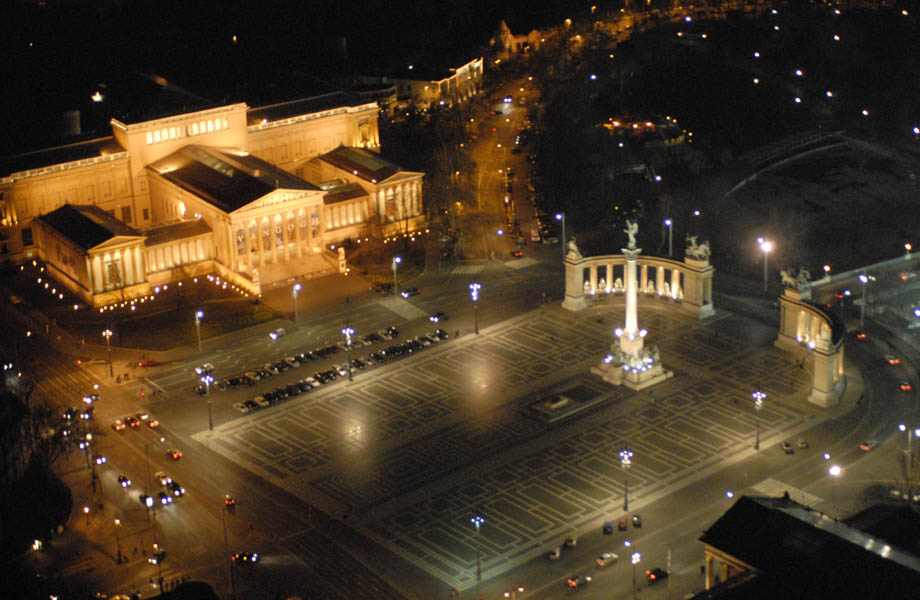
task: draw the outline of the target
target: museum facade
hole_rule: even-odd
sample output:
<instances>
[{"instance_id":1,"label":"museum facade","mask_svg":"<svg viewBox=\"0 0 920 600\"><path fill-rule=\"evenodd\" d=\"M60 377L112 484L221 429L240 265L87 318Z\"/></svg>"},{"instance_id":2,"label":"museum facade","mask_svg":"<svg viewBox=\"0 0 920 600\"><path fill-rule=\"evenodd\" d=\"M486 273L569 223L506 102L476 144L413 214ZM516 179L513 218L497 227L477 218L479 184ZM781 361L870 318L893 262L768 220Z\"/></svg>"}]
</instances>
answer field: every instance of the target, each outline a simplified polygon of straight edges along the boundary
<instances>
[{"instance_id":1,"label":"museum facade","mask_svg":"<svg viewBox=\"0 0 920 600\"><path fill-rule=\"evenodd\" d=\"M111 120L113 135L0 159L0 262L14 265L37 259L44 261L53 276L94 308L149 293L153 286L211 272L256 295L267 282L296 275L311 275L340 269L341 261L332 248L343 241L375 231L380 235L410 234L425 227L422 205L422 173L402 170L379 154L378 104L341 92L253 108L243 103L231 103L151 119Z\"/></svg>"}]
</instances>

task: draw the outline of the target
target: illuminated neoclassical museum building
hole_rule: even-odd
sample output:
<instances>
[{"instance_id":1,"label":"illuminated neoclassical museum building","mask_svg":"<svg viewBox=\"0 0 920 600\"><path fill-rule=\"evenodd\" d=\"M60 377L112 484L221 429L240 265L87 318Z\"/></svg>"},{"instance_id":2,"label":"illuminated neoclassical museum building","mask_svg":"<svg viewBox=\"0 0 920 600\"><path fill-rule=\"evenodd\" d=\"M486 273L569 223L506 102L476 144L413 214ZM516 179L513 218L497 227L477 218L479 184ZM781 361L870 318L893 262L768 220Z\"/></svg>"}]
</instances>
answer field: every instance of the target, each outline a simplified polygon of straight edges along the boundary
<instances>
[{"instance_id":1,"label":"illuminated neoclassical museum building","mask_svg":"<svg viewBox=\"0 0 920 600\"><path fill-rule=\"evenodd\" d=\"M255 294L265 283L297 275L322 273L339 268L339 257L329 249L341 241L374 232L381 236L423 229L422 173L404 171L379 155L378 104L338 92L256 108L239 103L212 106L195 111L135 120L111 119L112 136L37 151L0 160L0 261L14 265L37 258L45 261L52 275L93 307L147 294L154 286L211 272Z\"/></svg>"}]
</instances>

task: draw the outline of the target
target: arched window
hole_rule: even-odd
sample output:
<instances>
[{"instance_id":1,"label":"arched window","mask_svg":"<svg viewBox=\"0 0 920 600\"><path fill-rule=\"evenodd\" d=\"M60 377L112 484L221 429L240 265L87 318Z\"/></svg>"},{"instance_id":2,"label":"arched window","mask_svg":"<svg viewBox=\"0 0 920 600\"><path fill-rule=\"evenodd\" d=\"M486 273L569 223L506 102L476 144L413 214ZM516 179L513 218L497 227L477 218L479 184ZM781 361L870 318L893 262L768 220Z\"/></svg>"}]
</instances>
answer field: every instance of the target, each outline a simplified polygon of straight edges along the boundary
<instances>
[{"instance_id":1,"label":"arched window","mask_svg":"<svg viewBox=\"0 0 920 600\"><path fill-rule=\"evenodd\" d=\"M147 132L146 135L146 142L148 145L153 143L153 135L151 132Z\"/></svg>"}]
</instances>

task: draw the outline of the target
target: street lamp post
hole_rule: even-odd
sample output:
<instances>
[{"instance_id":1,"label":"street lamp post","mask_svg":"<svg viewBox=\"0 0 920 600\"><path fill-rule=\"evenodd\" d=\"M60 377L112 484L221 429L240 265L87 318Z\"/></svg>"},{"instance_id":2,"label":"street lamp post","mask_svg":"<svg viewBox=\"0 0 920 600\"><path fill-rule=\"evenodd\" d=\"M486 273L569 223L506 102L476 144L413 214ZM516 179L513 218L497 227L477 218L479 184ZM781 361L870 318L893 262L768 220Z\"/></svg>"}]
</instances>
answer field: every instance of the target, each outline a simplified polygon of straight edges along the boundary
<instances>
[{"instance_id":1,"label":"street lamp post","mask_svg":"<svg viewBox=\"0 0 920 600\"><path fill-rule=\"evenodd\" d=\"M215 380L210 374L206 374L201 377L201 381L205 384L206 388L206 395L207 399L208 411L209 431L213 431L212 407L210 393L210 384Z\"/></svg>"},{"instance_id":2,"label":"street lamp post","mask_svg":"<svg viewBox=\"0 0 920 600\"><path fill-rule=\"evenodd\" d=\"M835 481L837 477L841 474L842 470L839 465L834 464L829 468L828 472L831 477L831 495L832 505L836 511L835 498Z\"/></svg>"},{"instance_id":3,"label":"street lamp post","mask_svg":"<svg viewBox=\"0 0 920 600\"><path fill-rule=\"evenodd\" d=\"M764 276L763 280L764 292L767 293L768 277L768 256L773 248L773 243L765 238L758 238L758 243L764 255Z\"/></svg>"},{"instance_id":4,"label":"street lamp post","mask_svg":"<svg viewBox=\"0 0 920 600\"><path fill-rule=\"evenodd\" d=\"M198 349L199 355L202 349L201 347L200 322L204 315L203 311L199 310L195 314L195 321L197 337Z\"/></svg>"},{"instance_id":5,"label":"street lamp post","mask_svg":"<svg viewBox=\"0 0 920 600\"><path fill-rule=\"evenodd\" d=\"M149 495L150 483L150 473L149 450L150 445L157 443L161 443L165 441L165 437L160 437L145 444L146 475L145 488L144 495L146 499L145 504L147 511L148 521L150 517L150 508L153 507L155 517L155 504L151 500Z\"/></svg>"},{"instance_id":6,"label":"street lamp post","mask_svg":"<svg viewBox=\"0 0 920 600\"><path fill-rule=\"evenodd\" d=\"M673 257L673 226L672 228L673 223L671 218L667 218L663 221L665 225L668 229L669 253L669 258Z\"/></svg>"},{"instance_id":7,"label":"street lamp post","mask_svg":"<svg viewBox=\"0 0 920 600\"><path fill-rule=\"evenodd\" d=\"M117 550L117 564L122 564L122 555L120 541L119 530L121 523L119 518L115 517L114 520L115 531Z\"/></svg>"},{"instance_id":8,"label":"street lamp post","mask_svg":"<svg viewBox=\"0 0 920 600\"><path fill-rule=\"evenodd\" d=\"M862 284L862 297L859 328L862 330L864 325L864 317L866 304L867 288L869 283L875 280L874 276L863 274L859 274L859 280Z\"/></svg>"},{"instance_id":9,"label":"street lamp post","mask_svg":"<svg viewBox=\"0 0 920 600\"><path fill-rule=\"evenodd\" d=\"M633 581L632 583L634 596L636 596L638 591L637 582L637 566L641 559L641 555L638 551L631 554L631 562L633 566Z\"/></svg>"},{"instance_id":10,"label":"street lamp post","mask_svg":"<svg viewBox=\"0 0 920 600\"><path fill-rule=\"evenodd\" d=\"M562 256L565 260L566 252L566 238L565 217L565 213L556 213L555 217L557 221L561 221L562 227L562 237L561 241L562 251Z\"/></svg>"},{"instance_id":11,"label":"street lamp post","mask_svg":"<svg viewBox=\"0 0 920 600\"><path fill-rule=\"evenodd\" d=\"M480 532L481 525L485 522L485 518L477 513L470 520L476 529L477 539L477 581L481 581L481 555Z\"/></svg>"},{"instance_id":12,"label":"street lamp post","mask_svg":"<svg viewBox=\"0 0 920 600\"><path fill-rule=\"evenodd\" d=\"M624 512L628 512L628 481L625 475L625 471L631 466L631 462L634 455L633 451L629 449L627 444L618 454L621 461L621 466L624 470L624 503L623 508Z\"/></svg>"},{"instance_id":13,"label":"street lamp post","mask_svg":"<svg viewBox=\"0 0 920 600\"><path fill-rule=\"evenodd\" d=\"M297 283L292 287L294 310L294 323L296 327L299 321L298 292L302 289L301 283Z\"/></svg>"},{"instance_id":14,"label":"street lamp post","mask_svg":"<svg viewBox=\"0 0 920 600\"><path fill-rule=\"evenodd\" d=\"M759 450L760 434L759 421L760 423L759 416L760 412L763 406L763 402L766 398L767 394L759 390L757 390L751 394L754 402L756 429L756 434L754 448L755 450Z\"/></svg>"},{"instance_id":15,"label":"street lamp post","mask_svg":"<svg viewBox=\"0 0 920 600\"><path fill-rule=\"evenodd\" d=\"M399 292L398 287L397 270L398 266L401 262L401 257L395 256L392 260L393 283L394 287L394 294L398 295Z\"/></svg>"},{"instance_id":16,"label":"street lamp post","mask_svg":"<svg viewBox=\"0 0 920 600\"><path fill-rule=\"evenodd\" d=\"M479 335L479 320L478 303L479 291L482 286L478 283L471 283L469 286L472 300L474 307L474 314L475 334Z\"/></svg>"},{"instance_id":17,"label":"street lamp post","mask_svg":"<svg viewBox=\"0 0 920 600\"><path fill-rule=\"evenodd\" d=\"M235 588L233 564L232 558L229 552L228 537L226 518L226 514L230 507L225 503L224 509L222 512L222 519L225 550L225 560L229 561L230 587L231 597L233 597L235 593Z\"/></svg>"},{"instance_id":18,"label":"street lamp post","mask_svg":"<svg viewBox=\"0 0 920 600\"><path fill-rule=\"evenodd\" d=\"M107 329L102 332L103 337L105 337L107 346L107 352L109 367L110 377L114 377L112 359L111 353L110 338L114 333L109 329Z\"/></svg>"},{"instance_id":19,"label":"street lamp post","mask_svg":"<svg viewBox=\"0 0 920 600\"><path fill-rule=\"evenodd\" d=\"M907 492L907 498L909 503L912 499L911 481L912 479L912 437L920 437L920 428L916 428L912 432L903 424L899 424L899 430L907 433L906 466L906 477L905 477Z\"/></svg>"},{"instance_id":20,"label":"street lamp post","mask_svg":"<svg viewBox=\"0 0 920 600\"><path fill-rule=\"evenodd\" d=\"M352 345L352 337L355 333L354 329L346 325L346 327L342 329L342 333L345 337L346 341L346 347L348 362L348 373L349 381L353 381L353 369L351 353Z\"/></svg>"}]
</instances>

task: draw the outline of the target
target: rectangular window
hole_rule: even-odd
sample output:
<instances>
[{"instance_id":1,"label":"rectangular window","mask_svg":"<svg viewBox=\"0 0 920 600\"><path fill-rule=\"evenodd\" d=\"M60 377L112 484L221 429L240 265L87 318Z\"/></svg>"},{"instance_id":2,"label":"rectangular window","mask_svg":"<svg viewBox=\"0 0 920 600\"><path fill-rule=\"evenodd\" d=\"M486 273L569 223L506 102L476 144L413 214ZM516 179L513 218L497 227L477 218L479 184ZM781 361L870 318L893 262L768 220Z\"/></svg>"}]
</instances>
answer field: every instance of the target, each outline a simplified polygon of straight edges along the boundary
<instances>
[{"instance_id":1,"label":"rectangular window","mask_svg":"<svg viewBox=\"0 0 920 600\"><path fill-rule=\"evenodd\" d=\"M142 210L143 220L145 221L149 220L149 211L147 208L143 208Z\"/></svg>"},{"instance_id":2,"label":"rectangular window","mask_svg":"<svg viewBox=\"0 0 920 600\"><path fill-rule=\"evenodd\" d=\"M125 223L131 223L131 206L121 206L121 220Z\"/></svg>"},{"instance_id":3,"label":"rectangular window","mask_svg":"<svg viewBox=\"0 0 920 600\"><path fill-rule=\"evenodd\" d=\"M24 247L32 246L34 244L33 235L32 229L29 227L21 229L22 241Z\"/></svg>"}]
</instances>

